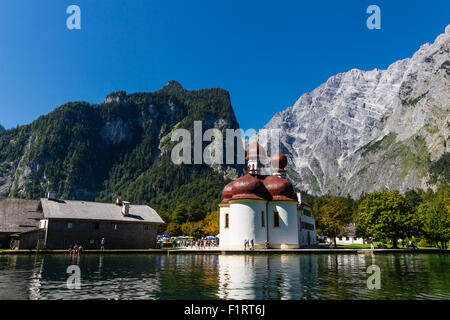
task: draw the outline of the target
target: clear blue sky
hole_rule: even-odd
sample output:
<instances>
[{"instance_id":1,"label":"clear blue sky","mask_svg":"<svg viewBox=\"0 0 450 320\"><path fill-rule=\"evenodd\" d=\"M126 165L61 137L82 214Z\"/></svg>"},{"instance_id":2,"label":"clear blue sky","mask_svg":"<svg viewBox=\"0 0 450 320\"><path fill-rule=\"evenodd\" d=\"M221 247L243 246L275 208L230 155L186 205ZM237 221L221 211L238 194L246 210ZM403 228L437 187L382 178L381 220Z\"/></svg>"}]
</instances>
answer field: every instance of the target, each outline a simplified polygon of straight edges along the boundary
<instances>
[{"instance_id":1,"label":"clear blue sky","mask_svg":"<svg viewBox=\"0 0 450 320\"><path fill-rule=\"evenodd\" d=\"M68 101L100 102L112 91L125 90L129 93L158 90L170 79L178 80L186 89L219 87L229 90L235 112L242 128L262 128L275 113L289 107L304 93L312 90L333 75L354 68L366 70L385 68L394 61L410 56L424 43L433 41L450 22L450 1L362 0L323 1L177 0L72 0L34 1L0 0L0 123L8 128L29 123ZM81 30L67 30L66 25L66 9L71 3L81 7ZM376 3L381 9L381 30L369 30L366 26L366 7Z\"/></svg>"}]
</instances>

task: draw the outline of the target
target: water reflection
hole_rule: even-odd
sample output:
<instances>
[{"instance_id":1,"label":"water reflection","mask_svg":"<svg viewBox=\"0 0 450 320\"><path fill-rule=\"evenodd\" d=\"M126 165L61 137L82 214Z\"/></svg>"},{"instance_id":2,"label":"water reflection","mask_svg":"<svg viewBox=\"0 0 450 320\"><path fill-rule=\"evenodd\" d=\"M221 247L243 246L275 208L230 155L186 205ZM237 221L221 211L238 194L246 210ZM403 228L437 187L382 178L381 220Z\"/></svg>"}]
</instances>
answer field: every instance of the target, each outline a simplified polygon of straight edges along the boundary
<instances>
[{"instance_id":1,"label":"water reflection","mask_svg":"<svg viewBox=\"0 0 450 320\"><path fill-rule=\"evenodd\" d=\"M317 255L307 255L303 256L295 255L284 254L280 255L223 255L219 256L219 284L218 297L222 299L314 299L314 290L306 289L316 287L318 277L317 270L318 270Z\"/></svg>"},{"instance_id":2,"label":"water reflection","mask_svg":"<svg viewBox=\"0 0 450 320\"><path fill-rule=\"evenodd\" d=\"M321 255L309 254L227 255L205 254L165 254L134 255L16 255L0 256L0 299L278 299L450 299L450 280L448 272L450 264L449 255L388 254L384 255L362 254ZM368 290L366 283L368 276L366 269L374 263L381 268L381 290ZM81 290L67 289L66 282L69 276L66 272L68 265L79 265L81 272Z\"/></svg>"}]
</instances>

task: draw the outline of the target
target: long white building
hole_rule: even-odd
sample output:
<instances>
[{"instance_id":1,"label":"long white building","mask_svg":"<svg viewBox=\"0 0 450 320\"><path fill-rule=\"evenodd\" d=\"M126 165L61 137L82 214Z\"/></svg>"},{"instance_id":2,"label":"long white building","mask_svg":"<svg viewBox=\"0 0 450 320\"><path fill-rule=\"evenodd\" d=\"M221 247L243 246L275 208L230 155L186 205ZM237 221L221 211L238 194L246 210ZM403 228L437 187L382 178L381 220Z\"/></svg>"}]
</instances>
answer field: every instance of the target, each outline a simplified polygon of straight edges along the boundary
<instances>
[{"instance_id":1,"label":"long white building","mask_svg":"<svg viewBox=\"0 0 450 320\"><path fill-rule=\"evenodd\" d=\"M247 154L248 166L248 173L225 186L222 193L222 201L219 205L220 209L220 247L226 249L244 249L244 240L253 240L256 248L264 248L267 242L270 248L298 248L302 246L316 246L316 232L310 206L301 202L287 178L285 168L287 164L287 157L280 152L273 156L271 160L273 175L267 175L261 174L263 167L261 162L265 157L265 151L259 144L255 143L249 149Z\"/></svg>"}]
</instances>

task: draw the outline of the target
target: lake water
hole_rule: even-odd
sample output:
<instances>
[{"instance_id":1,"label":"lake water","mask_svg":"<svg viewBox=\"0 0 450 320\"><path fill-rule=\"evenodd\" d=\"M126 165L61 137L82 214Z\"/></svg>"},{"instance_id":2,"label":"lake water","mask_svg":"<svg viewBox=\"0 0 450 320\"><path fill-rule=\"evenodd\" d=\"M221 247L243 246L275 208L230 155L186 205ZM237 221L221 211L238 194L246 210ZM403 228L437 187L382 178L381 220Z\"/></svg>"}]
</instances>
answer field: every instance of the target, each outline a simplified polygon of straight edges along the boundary
<instances>
[{"instance_id":1,"label":"lake water","mask_svg":"<svg viewBox=\"0 0 450 320\"><path fill-rule=\"evenodd\" d=\"M446 254L266 254L240 255L191 254L153 254L95 255L87 254L73 258L68 255L0 255L0 299L205 299L450 299L450 255ZM366 272L369 265L377 265L380 269L381 289L368 289L367 280L370 275ZM67 279L71 276L65 272L70 265L77 265L80 269L80 289L67 289Z\"/></svg>"}]
</instances>

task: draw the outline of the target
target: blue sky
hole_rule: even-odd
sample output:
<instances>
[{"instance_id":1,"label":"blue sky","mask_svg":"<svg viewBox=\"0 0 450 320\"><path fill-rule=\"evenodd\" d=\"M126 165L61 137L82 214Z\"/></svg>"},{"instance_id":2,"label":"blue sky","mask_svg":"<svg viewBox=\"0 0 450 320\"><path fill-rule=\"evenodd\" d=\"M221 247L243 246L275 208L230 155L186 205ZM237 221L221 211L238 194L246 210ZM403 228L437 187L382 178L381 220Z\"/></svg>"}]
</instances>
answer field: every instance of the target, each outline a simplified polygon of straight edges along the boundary
<instances>
[{"instance_id":1,"label":"blue sky","mask_svg":"<svg viewBox=\"0 0 450 320\"><path fill-rule=\"evenodd\" d=\"M304 93L312 90L333 75L354 68L366 70L385 68L394 61L410 56L424 43L434 41L450 22L450 1L360 0L327 1L179 0L70 0L36 1L0 0L0 124L8 128L29 123L68 101L101 102L108 93L125 89L128 93L159 90L168 80L176 79L187 89L219 87L229 90L234 110L242 129L262 128L275 113L289 107ZM73 3L81 8L81 30L68 30L66 26L66 8ZM372 3L381 8L381 30L370 30L365 26L368 15L365 10Z\"/></svg>"}]
</instances>

